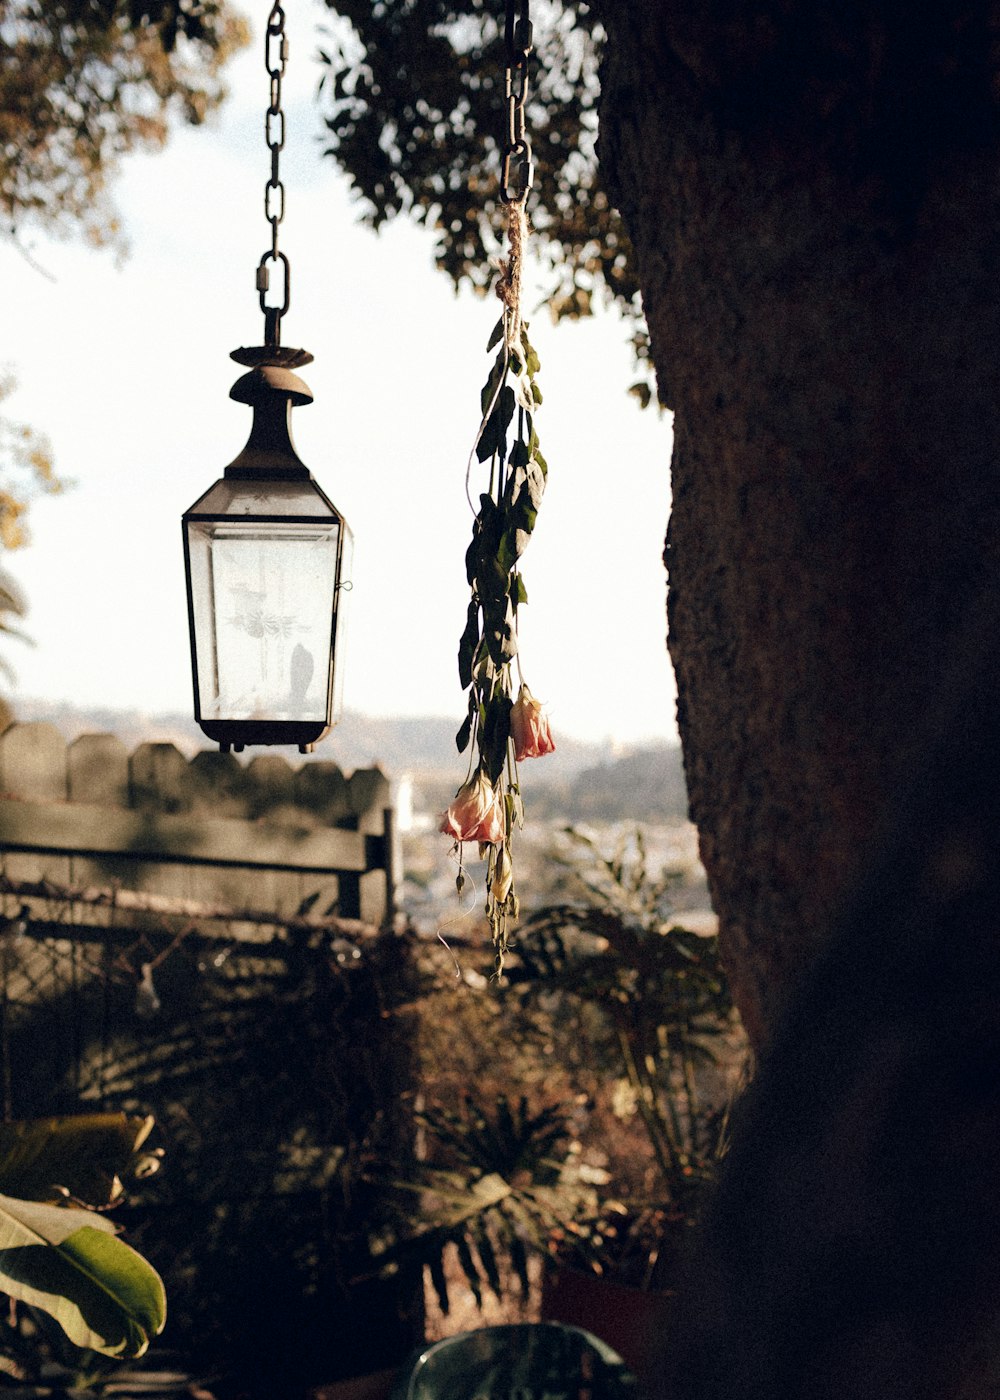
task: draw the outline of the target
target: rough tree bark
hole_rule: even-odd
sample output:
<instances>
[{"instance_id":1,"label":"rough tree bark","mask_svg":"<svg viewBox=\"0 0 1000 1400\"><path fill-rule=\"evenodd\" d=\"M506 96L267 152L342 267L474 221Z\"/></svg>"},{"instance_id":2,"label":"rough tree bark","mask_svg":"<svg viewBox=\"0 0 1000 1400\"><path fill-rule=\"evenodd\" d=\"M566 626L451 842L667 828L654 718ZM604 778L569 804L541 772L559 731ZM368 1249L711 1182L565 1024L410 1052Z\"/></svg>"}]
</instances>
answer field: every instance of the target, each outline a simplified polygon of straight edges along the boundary
<instances>
[{"instance_id":1,"label":"rough tree bark","mask_svg":"<svg viewBox=\"0 0 1000 1400\"><path fill-rule=\"evenodd\" d=\"M833 6L813 0L639 0L626 4L599 5L608 34L599 154L635 243L662 400L674 410L673 513L668 533L669 629L690 798L738 1003L753 1041L762 1046L879 831L889 798L909 764L908 742L942 679L942 657L971 600L996 581L1000 540L998 353L1000 341L1000 130L995 72L1000 9L984 1L922 7L882 0Z\"/></svg>"}]
</instances>

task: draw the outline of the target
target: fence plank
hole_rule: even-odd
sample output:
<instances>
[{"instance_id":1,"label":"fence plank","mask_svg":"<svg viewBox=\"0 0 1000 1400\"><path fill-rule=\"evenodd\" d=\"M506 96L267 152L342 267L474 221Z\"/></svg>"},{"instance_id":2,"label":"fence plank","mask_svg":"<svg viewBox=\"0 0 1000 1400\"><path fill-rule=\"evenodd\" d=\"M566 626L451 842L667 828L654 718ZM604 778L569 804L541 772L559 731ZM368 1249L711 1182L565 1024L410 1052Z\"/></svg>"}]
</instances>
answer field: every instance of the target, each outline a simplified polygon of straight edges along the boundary
<instances>
[{"instance_id":1,"label":"fence plank","mask_svg":"<svg viewBox=\"0 0 1000 1400\"><path fill-rule=\"evenodd\" d=\"M295 800L296 772L283 756L266 754L256 756L249 764L246 770L249 793L249 816L257 817L274 808L293 805Z\"/></svg>"},{"instance_id":2,"label":"fence plank","mask_svg":"<svg viewBox=\"0 0 1000 1400\"><path fill-rule=\"evenodd\" d=\"M68 782L69 801L123 808L129 805L129 761L127 748L118 738L110 734L86 734L80 736L69 745L67 752Z\"/></svg>"},{"instance_id":3,"label":"fence plank","mask_svg":"<svg viewBox=\"0 0 1000 1400\"><path fill-rule=\"evenodd\" d=\"M0 798L0 848L75 853L90 858L116 854L128 860L227 865L249 868L274 868L288 871L363 872L368 869L364 834L333 828L308 830L261 821L256 823L103 808L86 804L42 804Z\"/></svg>"},{"instance_id":4,"label":"fence plank","mask_svg":"<svg viewBox=\"0 0 1000 1400\"><path fill-rule=\"evenodd\" d=\"M348 781L348 794L351 810L357 818L358 830L369 834L382 835L384 827L384 810L391 802L389 781L378 767L355 770Z\"/></svg>"},{"instance_id":5,"label":"fence plank","mask_svg":"<svg viewBox=\"0 0 1000 1400\"><path fill-rule=\"evenodd\" d=\"M42 722L12 725L0 737L0 792L38 801L50 800L65 801L67 797L67 754L65 737L53 726Z\"/></svg>"},{"instance_id":6,"label":"fence plank","mask_svg":"<svg viewBox=\"0 0 1000 1400\"><path fill-rule=\"evenodd\" d=\"M171 743L144 743L135 751L130 761L132 804L136 808L173 813L187 811L191 806L196 784L184 755Z\"/></svg>"},{"instance_id":7,"label":"fence plank","mask_svg":"<svg viewBox=\"0 0 1000 1400\"><path fill-rule=\"evenodd\" d=\"M0 867L6 877L14 881L35 882L47 881L58 887L63 887L72 883L72 861L65 856L48 853L20 853L4 851L0 841Z\"/></svg>"},{"instance_id":8,"label":"fence plank","mask_svg":"<svg viewBox=\"0 0 1000 1400\"><path fill-rule=\"evenodd\" d=\"M204 750L194 755L189 766L191 781L191 810L211 812L220 817L245 818L248 814L249 785L245 770L234 754L213 750Z\"/></svg>"},{"instance_id":9,"label":"fence plank","mask_svg":"<svg viewBox=\"0 0 1000 1400\"><path fill-rule=\"evenodd\" d=\"M338 765L330 761L311 761L302 765L295 778L295 799L297 804L315 813L324 821L332 825L341 823L352 815L347 779Z\"/></svg>"}]
</instances>

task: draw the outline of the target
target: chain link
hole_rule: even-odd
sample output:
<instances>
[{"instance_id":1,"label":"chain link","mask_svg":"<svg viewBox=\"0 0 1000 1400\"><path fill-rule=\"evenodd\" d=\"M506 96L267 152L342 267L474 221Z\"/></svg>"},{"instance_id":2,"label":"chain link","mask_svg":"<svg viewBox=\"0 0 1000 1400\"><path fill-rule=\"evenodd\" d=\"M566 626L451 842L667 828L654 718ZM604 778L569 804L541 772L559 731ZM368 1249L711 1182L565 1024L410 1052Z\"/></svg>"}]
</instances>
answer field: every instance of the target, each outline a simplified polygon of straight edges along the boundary
<instances>
[{"instance_id":1,"label":"chain link","mask_svg":"<svg viewBox=\"0 0 1000 1400\"><path fill-rule=\"evenodd\" d=\"M265 186L264 199L265 216L271 227L271 247L261 257L255 276L261 310L265 317L265 340L268 347L280 344L280 321L290 306L290 266L287 256L279 250L279 226L285 214L285 189L280 177L279 158L285 143L285 117L281 102L281 86L288 60L288 41L284 31L285 13L279 0L275 0L268 18L265 39L265 67L270 79L269 102L265 117L265 140L270 153L270 176ZM269 306L266 297L270 284L270 264L282 266L283 299L279 306Z\"/></svg>"},{"instance_id":2,"label":"chain link","mask_svg":"<svg viewBox=\"0 0 1000 1400\"><path fill-rule=\"evenodd\" d=\"M500 196L502 204L524 203L533 182L534 170L530 140L527 135L525 111L529 86L528 60L532 50L532 27L529 15L529 0L506 0L505 42L506 51L505 92L507 107L507 129L501 169Z\"/></svg>"}]
</instances>

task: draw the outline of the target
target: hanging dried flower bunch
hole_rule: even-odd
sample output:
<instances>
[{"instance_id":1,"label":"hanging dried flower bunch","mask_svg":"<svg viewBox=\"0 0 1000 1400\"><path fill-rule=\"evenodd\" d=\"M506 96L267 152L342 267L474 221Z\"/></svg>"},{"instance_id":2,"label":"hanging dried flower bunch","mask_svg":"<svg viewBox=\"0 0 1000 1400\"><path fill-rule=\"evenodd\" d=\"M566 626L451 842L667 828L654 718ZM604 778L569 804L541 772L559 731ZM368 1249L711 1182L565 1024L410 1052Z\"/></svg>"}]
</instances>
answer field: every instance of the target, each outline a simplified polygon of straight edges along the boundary
<instances>
[{"instance_id":1,"label":"hanging dried flower bunch","mask_svg":"<svg viewBox=\"0 0 1000 1400\"><path fill-rule=\"evenodd\" d=\"M509 256L502 266L497 290L505 307L487 348L499 350L482 393L482 418L474 454L489 469L488 488L480 495L465 563L471 596L458 656L461 685L469 691L468 712L456 738L460 752L470 749L469 774L442 818L441 830L454 839L460 853L459 892L464 888L462 843L476 841L486 862L486 907L500 970L507 945L508 929L519 913L513 873L512 835L524 823L518 762L551 752L555 747L543 708L524 682L518 649L517 614L528 597L518 563L534 528L548 472L533 420L542 396L535 380L539 365L520 314L520 267L525 227L523 203L509 205ZM516 699L512 670L517 667Z\"/></svg>"},{"instance_id":2,"label":"hanging dried flower bunch","mask_svg":"<svg viewBox=\"0 0 1000 1400\"><path fill-rule=\"evenodd\" d=\"M518 902L514 882L512 836L524 818L517 763L551 752L555 747L543 709L524 682L518 648L517 613L528 597L518 564L534 528L548 472L533 420L542 396L535 379L540 365L521 313L521 268L527 229L525 205L532 178L531 151L524 120L531 35L527 0L506 0L508 140L503 159L501 198L507 210L508 252L496 288L504 308L486 349L498 351L481 396L481 420L473 455L490 472L477 506L468 495L475 518L465 564L471 596L458 656L461 685L469 691L468 712L457 736L459 752L470 751L468 775L443 817L440 830L454 839L459 855L458 892L464 888L463 842L477 842L486 864L486 905L500 972ZM518 668L516 698L512 667Z\"/></svg>"}]
</instances>

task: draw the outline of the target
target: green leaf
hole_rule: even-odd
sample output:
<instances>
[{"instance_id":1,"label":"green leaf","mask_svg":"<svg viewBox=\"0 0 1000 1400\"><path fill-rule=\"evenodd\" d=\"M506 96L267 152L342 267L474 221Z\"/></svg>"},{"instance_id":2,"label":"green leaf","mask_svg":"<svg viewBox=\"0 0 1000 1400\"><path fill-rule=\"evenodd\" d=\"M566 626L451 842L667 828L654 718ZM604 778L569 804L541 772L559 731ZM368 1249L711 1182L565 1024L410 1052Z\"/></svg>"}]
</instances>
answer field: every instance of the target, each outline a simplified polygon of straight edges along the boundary
<instances>
[{"instance_id":1,"label":"green leaf","mask_svg":"<svg viewBox=\"0 0 1000 1400\"><path fill-rule=\"evenodd\" d=\"M432 1252L427 1262L430 1270L431 1278L439 1306L443 1315L447 1316L450 1309L450 1302L447 1289L447 1279L442 1252Z\"/></svg>"},{"instance_id":2,"label":"green leaf","mask_svg":"<svg viewBox=\"0 0 1000 1400\"><path fill-rule=\"evenodd\" d=\"M507 530L501 539L497 553L497 566L506 578L516 562L519 555L517 530L515 526Z\"/></svg>"},{"instance_id":3,"label":"green leaf","mask_svg":"<svg viewBox=\"0 0 1000 1400\"><path fill-rule=\"evenodd\" d=\"M33 1201L60 1201L67 1193L79 1201L96 1206L109 1206L122 1192L120 1177L136 1166L139 1152L153 1125L152 1117L130 1117L122 1113L93 1113L0 1124L0 1194Z\"/></svg>"},{"instance_id":4,"label":"green leaf","mask_svg":"<svg viewBox=\"0 0 1000 1400\"><path fill-rule=\"evenodd\" d=\"M529 444L520 439L512 445L508 458L509 464L512 468L517 468L526 466L531 456L531 452Z\"/></svg>"},{"instance_id":5,"label":"green leaf","mask_svg":"<svg viewBox=\"0 0 1000 1400\"><path fill-rule=\"evenodd\" d=\"M477 458L482 463L490 459L494 453L501 450L505 440L506 430L512 419L516 404L514 392L509 385L504 385L499 394L495 405L483 429L476 451Z\"/></svg>"},{"instance_id":6,"label":"green leaf","mask_svg":"<svg viewBox=\"0 0 1000 1400\"><path fill-rule=\"evenodd\" d=\"M474 661L480 638L479 621L479 603L474 599L468 606L466 625L459 643L458 656L458 665L460 682L462 689L468 688L472 681Z\"/></svg>"},{"instance_id":7,"label":"green leaf","mask_svg":"<svg viewBox=\"0 0 1000 1400\"><path fill-rule=\"evenodd\" d=\"M505 351L501 350L496 359L481 393L481 414L486 416L492 404L499 388L505 376L507 368L507 357Z\"/></svg>"},{"instance_id":8,"label":"green leaf","mask_svg":"<svg viewBox=\"0 0 1000 1400\"><path fill-rule=\"evenodd\" d=\"M113 1225L105 1218L84 1210L23 1201L0 1195L0 1288L13 1297L45 1311L57 1321L74 1344L112 1356L137 1357L147 1349L150 1339L162 1331L167 1311L163 1283L151 1265L115 1235Z\"/></svg>"},{"instance_id":9,"label":"green leaf","mask_svg":"<svg viewBox=\"0 0 1000 1400\"><path fill-rule=\"evenodd\" d=\"M511 661L517 652L517 641L513 610L509 597L504 590L501 596L502 610L492 608L488 611L484 599L484 637L490 658L498 669Z\"/></svg>"},{"instance_id":10,"label":"green leaf","mask_svg":"<svg viewBox=\"0 0 1000 1400\"><path fill-rule=\"evenodd\" d=\"M521 343L525 354L527 371L532 377L540 371L540 361L536 352L529 341L526 326L522 325L521 338Z\"/></svg>"},{"instance_id":11,"label":"green leaf","mask_svg":"<svg viewBox=\"0 0 1000 1400\"><path fill-rule=\"evenodd\" d=\"M474 1238L476 1247L487 1281L495 1296L499 1298L502 1296L502 1284L499 1267L492 1241L485 1226L481 1225L479 1229L474 1231Z\"/></svg>"},{"instance_id":12,"label":"green leaf","mask_svg":"<svg viewBox=\"0 0 1000 1400\"><path fill-rule=\"evenodd\" d=\"M491 1209L511 1195L513 1189L499 1174L491 1173L472 1180L462 1176L438 1171L430 1171L423 1186L444 1204L433 1212L436 1230L442 1228L451 1229Z\"/></svg>"},{"instance_id":13,"label":"green leaf","mask_svg":"<svg viewBox=\"0 0 1000 1400\"><path fill-rule=\"evenodd\" d=\"M523 470L523 477L519 483L518 495L522 489L526 491L532 507L537 512L540 507L545 487L545 476L536 456Z\"/></svg>"},{"instance_id":14,"label":"green leaf","mask_svg":"<svg viewBox=\"0 0 1000 1400\"><path fill-rule=\"evenodd\" d=\"M463 753L470 743L472 723L472 715L471 711L466 717L456 735L456 745L459 753Z\"/></svg>"},{"instance_id":15,"label":"green leaf","mask_svg":"<svg viewBox=\"0 0 1000 1400\"><path fill-rule=\"evenodd\" d=\"M522 1296L526 1298L530 1295L530 1282L528 1268L527 1254L523 1240L516 1234L512 1234L510 1238L510 1256L514 1271L519 1281Z\"/></svg>"},{"instance_id":16,"label":"green leaf","mask_svg":"<svg viewBox=\"0 0 1000 1400\"><path fill-rule=\"evenodd\" d=\"M527 604L528 600L527 590L522 577L518 572L511 576L509 592L513 604L515 609L522 604Z\"/></svg>"},{"instance_id":17,"label":"green leaf","mask_svg":"<svg viewBox=\"0 0 1000 1400\"><path fill-rule=\"evenodd\" d=\"M533 410L536 401L534 397L536 387L526 374L518 374L515 380L515 395L517 403L522 409L529 413Z\"/></svg>"},{"instance_id":18,"label":"green leaf","mask_svg":"<svg viewBox=\"0 0 1000 1400\"><path fill-rule=\"evenodd\" d=\"M467 1236L463 1233L456 1237L455 1242L459 1262L478 1308L482 1308L482 1296L480 1275L473 1258Z\"/></svg>"},{"instance_id":19,"label":"green leaf","mask_svg":"<svg viewBox=\"0 0 1000 1400\"><path fill-rule=\"evenodd\" d=\"M487 708L480 746L483 763L490 781L496 783L503 771L506 760L508 739L510 732L510 718L512 703L509 696L499 693L493 696Z\"/></svg>"},{"instance_id":20,"label":"green leaf","mask_svg":"<svg viewBox=\"0 0 1000 1400\"><path fill-rule=\"evenodd\" d=\"M489 566L495 558L503 527L503 522L500 509L489 494L483 493L480 497L480 509L474 522L472 538L466 553L466 572L470 587L480 583L480 594L489 582Z\"/></svg>"},{"instance_id":21,"label":"green leaf","mask_svg":"<svg viewBox=\"0 0 1000 1400\"><path fill-rule=\"evenodd\" d=\"M545 488L545 475L537 460L532 458L525 466L519 467L512 472L505 497L506 531L496 554L504 568L509 570L525 550L536 523L537 514Z\"/></svg>"},{"instance_id":22,"label":"green leaf","mask_svg":"<svg viewBox=\"0 0 1000 1400\"><path fill-rule=\"evenodd\" d=\"M486 348L488 352L498 345L503 337L504 331L504 319L502 315L494 327Z\"/></svg>"}]
</instances>

